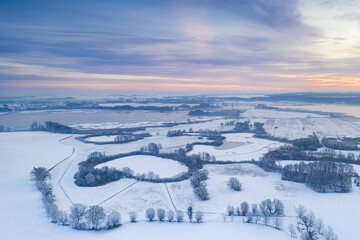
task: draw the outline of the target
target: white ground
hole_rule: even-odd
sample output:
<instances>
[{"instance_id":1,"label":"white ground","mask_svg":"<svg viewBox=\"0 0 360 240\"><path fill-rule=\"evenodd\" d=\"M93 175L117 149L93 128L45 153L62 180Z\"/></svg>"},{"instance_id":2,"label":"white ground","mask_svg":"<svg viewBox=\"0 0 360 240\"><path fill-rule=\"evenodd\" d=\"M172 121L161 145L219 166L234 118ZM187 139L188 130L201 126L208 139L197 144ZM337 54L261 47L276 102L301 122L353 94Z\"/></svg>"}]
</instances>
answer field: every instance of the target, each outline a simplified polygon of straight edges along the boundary
<instances>
[{"instance_id":1,"label":"white ground","mask_svg":"<svg viewBox=\"0 0 360 240\"><path fill-rule=\"evenodd\" d=\"M114 141L116 136L98 136L94 137L91 137L86 139L86 140L94 142L112 142Z\"/></svg>"},{"instance_id":2,"label":"white ground","mask_svg":"<svg viewBox=\"0 0 360 240\"><path fill-rule=\"evenodd\" d=\"M52 239L56 240L71 239L87 240L98 239L144 239L148 240L177 239L217 239L222 238L232 240L241 237L255 239L264 239L271 236L275 239L290 239L285 233L267 227L237 223L207 222L203 224L175 223L155 223L141 222L134 224L127 223L116 230L103 232L86 232L76 231L68 227L58 226L49 222L41 201L41 196L30 179L29 173L33 166L44 166L49 168L72 153L72 147L65 145L77 141L73 139L58 142L67 135L31 132L23 132L19 133L0 133L0 158L2 166L0 170L0 189L3 194L0 200L0 211L2 215L2 222L0 226L0 239L14 240L21 239L37 240L42 239ZM121 186L115 184L126 185L126 180L98 188L92 188L94 194L81 196L86 192L86 188L75 187L77 191L68 193L73 197L77 196L79 201L102 195L107 196L114 191L119 190ZM73 158L68 159L52 171L54 188L58 203L61 208L67 204L58 188L59 176L64 168L59 166L65 165L65 170L79 155L75 154ZM152 197L152 185L148 183L143 183L144 195L133 195L141 206L147 204L140 199L146 197L159 205L164 199L164 194ZM72 176L67 176L61 184L68 190L68 184L74 186ZM126 213L122 213L123 222L127 222L128 218ZM129 204L136 208L133 201L129 197ZM163 188L165 185L155 185Z\"/></svg>"},{"instance_id":3,"label":"white ground","mask_svg":"<svg viewBox=\"0 0 360 240\"><path fill-rule=\"evenodd\" d=\"M354 186L353 192L346 194L318 194L303 184L281 181L279 173L268 173L251 164L220 165L208 165L204 167L210 171L210 178L207 182L211 200L203 202L197 199L188 180L179 183L157 184L125 179L102 186L89 188L75 186L73 177L78 169L78 163L85 160L88 154L94 151L100 151L109 154L123 153L137 150L151 142L162 143L165 152L172 151L194 141L208 141L205 139L201 140L194 136L167 138L166 134L169 129L179 129L192 127L196 129L219 129L222 119L207 123L169 128L153 128L146 130L153 136L136 142L116 145L103 145L85 144L76 140L75 135L58 143L61 138L69 136L56 134L32 132L0 133L0 160L2 164L0 171L0 190L4 194L0 201L0 212L5 216L0 227L0 239L22 239L25 235L27 239L44 239L50 237L54 239L74 238L79 239L118 239L123 236L132 239L169 239L169 235L174 239L240 239L289 239L285 233L265 227L239 223L240 219L234 219L234 223L228 222L224 224L222 215L229 204L236 206L245 200L255 204L266 198L278 198L284 201L287 215L294 216L296 206L301 203L334 228L340 239L360 239L360 231L357 227L360 217L360 209L356 207L360 193L360 189ZM49 223L41 202L41 197L30 180L29 173L33 166L44 166L49 168L72 153L72 147L76 148L74 154L51 171L53 188L60 209L67 210L71 204L80 202L89 205L99 204L107 209L115 209L122 213L123 222L128 222L128 211L137 211L140 220L145 220L144 212L147 207L184 210L190 204L206 213L204 224L174 224L148 223L126 224L121 228L107 232L78 232L68 227L62 227ZM195 149L195 153L209 150L210 154L218 154L217 158L227 160L230 155L237 161L255 159L267 151L269 147L276 147L277 142L254 138L245 134L228 134L225 145L219 148ZM360 135L356 127L360 122L354 120L338 125L346 120L321 118L317 119L300 119L301 124L316 129L324 135L339 133L343 127L345 134ZM284 135L293 130L292 138L296 138L301 131L287 123L294 121L289 118L277 131ZM243 192L230 191L226 183L231 176L237 177L243 185ZM293 222L294 218L286 218L285 223ZM262 118L252 118L257 121Z\"/></svg>"},{"instance_id":4,"label":"white ground","mask_svg":"<svg viewBox=\"0 0 360 240\"><path fill-rule=\"evenodd\" d=\"M222 135L226 138L223 145L219 147L210 146L202 145L195 145L193 149L189 154L196 154L200 152L207 152L215 156L218 161L249 161L252 159L257 160L271 149L276 149L284 144L274 141L270 141L270 140L254 138L253 134L245 133L235 133L233 134L226 134Z\"/></svg>"},{"instance_id":5,"label":"white ground","mask_svg":"<svg viewBox=\"0 0 360 240\"><path fill-rule=\"evenodd\" d=\"M143 155L137 155L133 156L130 156L113 160L96 166L98 168L104 167L106 166L110 168L114 167L120 170L125 167L127 167L133 170L135 174L140 173L140 174L144 173L153 172L163 178L173 177L174 176L187 171L187 167L179 162L174 160L161 158L159 157Z\"/></svg>"}]
</instances>

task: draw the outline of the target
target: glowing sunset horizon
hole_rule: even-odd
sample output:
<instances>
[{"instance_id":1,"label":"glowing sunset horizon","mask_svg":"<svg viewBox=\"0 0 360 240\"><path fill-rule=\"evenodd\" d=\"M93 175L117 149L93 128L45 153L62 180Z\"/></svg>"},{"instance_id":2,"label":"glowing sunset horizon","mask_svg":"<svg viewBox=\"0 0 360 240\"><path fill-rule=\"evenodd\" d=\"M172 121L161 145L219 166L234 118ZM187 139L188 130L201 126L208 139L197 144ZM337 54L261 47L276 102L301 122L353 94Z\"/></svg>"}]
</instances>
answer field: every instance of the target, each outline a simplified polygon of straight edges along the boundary
<instances>
[{"instance_id":1,"label":"glowing sunset horizon","mask_svg":"<svg viewBox=\"0 0 360 240\"><path fill-rule=\"evenodd\" d=\"M360 91L360 27L359 23L360 11L360 2L350 0L334 1L317 0L313 1L300 0L278 1L255 0L225 1L216 0L198 1L82 1L26 1L17 0L0 2L0 94L46 93L50 90L60 91L77 90L85 91L160 92L244 92Z\"/></svg>"}]
</instances>

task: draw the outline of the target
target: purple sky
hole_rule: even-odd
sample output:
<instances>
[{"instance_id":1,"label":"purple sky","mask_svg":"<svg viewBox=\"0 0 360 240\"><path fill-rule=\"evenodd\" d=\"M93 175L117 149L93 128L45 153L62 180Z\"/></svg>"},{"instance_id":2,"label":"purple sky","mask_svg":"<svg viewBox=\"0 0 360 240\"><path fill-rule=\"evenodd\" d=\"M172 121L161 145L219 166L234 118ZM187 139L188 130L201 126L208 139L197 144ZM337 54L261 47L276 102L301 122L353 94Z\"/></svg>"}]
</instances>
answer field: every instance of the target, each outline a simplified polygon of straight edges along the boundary
<instances>
[{"instance_id":1,"label":"purple sky","mask_svg":"<svg viewBox=\"0 0 360 240\"><path fill-rule=\"evenodd\" d=\"M0 2L0 95L59 93L71 91L112 92L134 93L141 92L286 92L311 91L360 91L360 0L212 0L165 0L130 1L40 0L32 1L4 0Z\"/></svg>"}]
</instances>

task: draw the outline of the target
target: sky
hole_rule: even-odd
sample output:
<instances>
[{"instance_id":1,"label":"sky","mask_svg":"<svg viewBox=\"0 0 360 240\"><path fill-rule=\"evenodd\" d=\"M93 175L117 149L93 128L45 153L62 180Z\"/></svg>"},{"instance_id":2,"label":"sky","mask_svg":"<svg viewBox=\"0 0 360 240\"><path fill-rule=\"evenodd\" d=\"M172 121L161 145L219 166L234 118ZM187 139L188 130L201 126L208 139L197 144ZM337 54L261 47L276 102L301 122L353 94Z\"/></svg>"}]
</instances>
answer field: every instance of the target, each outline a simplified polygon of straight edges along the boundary
<instances>
[{"instance_id":1,"label":"sky","mask_svg":"<svg viewBox=\"0 0 360 240\"><path fill-rule=\"evenodd\" d=\"M0 0L0 95L38 94L76 92L118 92L126 93L147 92L151 93L162 92L244 92L360 91L360 0L143 0L75 0Z\"/></svg>"}]
</instances>

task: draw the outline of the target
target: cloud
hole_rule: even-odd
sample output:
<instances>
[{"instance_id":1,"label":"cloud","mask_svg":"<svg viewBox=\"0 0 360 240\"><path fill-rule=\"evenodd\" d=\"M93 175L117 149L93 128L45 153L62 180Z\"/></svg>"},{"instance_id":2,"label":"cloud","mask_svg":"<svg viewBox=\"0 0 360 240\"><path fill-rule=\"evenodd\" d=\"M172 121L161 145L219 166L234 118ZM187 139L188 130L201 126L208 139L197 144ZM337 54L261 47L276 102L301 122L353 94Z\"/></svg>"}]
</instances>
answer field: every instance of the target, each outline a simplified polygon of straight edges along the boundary
<instances>
[{"instance_id":1,"label":"cloud","mask_svg":"<svg viewBox=\"0 0 360 240\"><path fill-rule=\"evenodd\" d=\"M349 0L343 5L337 1L269 0L133 1L124 1L120 4L116 1L105 0L100 3L95 1L37 1L34 5L24 1L15 0L0 7L0 30L2 34L0 41L0 86L43 86L55 87L64 86L81 88L92 87L107 88L152 89L156 88L203 89L264 89L283 91L317 88L325 86L323 77L328 79L327 87L335 87L340 86L341 81L357 86L358 82L350 80L351 76L356 76L358 71L360 36L358 29L359 25L354 10L359 3ZM334 71L338 78L332 80Z\"/></svg>"}]
</instances>

